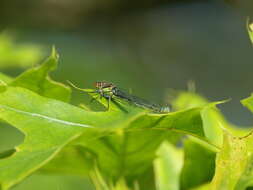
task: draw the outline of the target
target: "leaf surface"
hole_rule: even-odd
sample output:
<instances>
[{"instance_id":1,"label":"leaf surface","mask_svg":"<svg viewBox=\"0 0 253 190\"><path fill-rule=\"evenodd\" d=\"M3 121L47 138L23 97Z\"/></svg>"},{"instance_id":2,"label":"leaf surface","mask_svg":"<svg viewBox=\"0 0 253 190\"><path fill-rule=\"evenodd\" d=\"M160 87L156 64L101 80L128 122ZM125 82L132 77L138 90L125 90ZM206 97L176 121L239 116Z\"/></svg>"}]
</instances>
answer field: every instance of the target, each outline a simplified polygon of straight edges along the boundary
<instances>
[{"instance_id":1,"label":"leaf surface","mask_svg":"<svg viewBox=\"0 0 253 190\"><path fill-rule=\"evenodd\" d=\"M10 83L13 79L7 75L5 75L5 74L0 72L0 81L1 81L5 83Z\"/></svg>"},{"instance_id":2,"label":"leaf surface","mask_svg":"<svg viewBox=\"0 0 253 190\"><path fill-rule=\"evenodd\" d=\"M253 24L251 19L249 17L247 20L247 28L250 40L251 40L251 43L253 43Z\"/></svg>"},{"instance_id":3,"label":"leaf surface","mask_svg":"<svg viewBox=\"0 0 253 190\"><path fill-rule=\"evenodd\" d=\"M179 190L180 188L180 173L183 166L183 154L182 149L179 149L175 147L171 144L167 142L164 142L159 148L157 152L157 157L154 162L154 167L156 179L156 190Z\"/></svg>"},{"instance_id":4,"label":"leaf surface","mask_svg":"<svg viewBox=\"0 0 253 190\"><path fill-rule=\"evenodd\" d=\"M225 189L230 190L242 190L253 185L253 153L253 137L252 132L245 136L240 137L232 135L226 131L224 133L224 139L223 146L220 152L217 157L216 164L216 170L215 175L212 181L212 188L219 190ZM253 95L248 98L242 100L242 104L248 108L253 112Z\"/></svg>"},{"instance_id":5,"label":"leaf surface","mask_svg":"<svg viewBox=\"0 0 253 190\"><path fill-rule=\"evenodd\" d=\"M18 67L22 67L23 68L37 64L40 59L41 59L42 55L41 47L37 45L31 44L19 44L15 43L12 37L7 33L1 33L0 36L0 68Z\"/></svg>"},{"instance_id":6,"label":"leaf surface","mask_svg":"<svg viewBox=\"0 0 253 190\"><path fill-rule=\"evenodd\" d=\"M43 96L54 99L60 100L66 102L70 100L71 93L70 89L66 86L60 83L54 81L50 79L48 75L51 71L55 70L58 64L58 59L59 57L54 47L52 50L51 56L48 58L46 60L43 64L37 67L32 68L26 71L16 78L9 84L12 86L17 86L31 90Z\"/></svg>"},{"instance_id":7,"label":"leaf surface","mask_svg":"<svg viewBox=\"0 0 253 190\"><path fill-rule=\"evenodd\" d=\"M203 126L201 111L206 108L195 108L167 114L152 114L143 109L126 104L121 104L123 110L118 108L118 104L112 105L110 111L104 112L94 112L81 109L63 102L43 97L29 90L18 87L7 87L6 91L0 93L0 118L17 128L26 135L24 143L18 146L15 153L9 157L0 160L0 182L4 190L20 181L25 177L43 166L52 159L52 164L46 168L56 169L56 164L66 164L68 161L61 155L71 150L63 148L67 145L84 148L81 153L83 158L87 159L86 154L92 162L87 162L85 168L94 167L93 162L99 168L103 176L107 176L107 181L116 180L121 176L126 178L128 183L132 183L135 177L141 175L150 168L155 157L155 152L162 142L166 139L177 141L174 131L193 135L203 140L209 141ZM207 109L212 109L213 106L208 105ZM59 159L53 163L53 158Z\"/></svg>"},{"instance_id":8,"label":"leaf surface","mask_svg":"<svg viewBox=\"0 0 253 190\"><path fill-rule=\"evenodd\" d=\"M214 174L216 153L205 144L201 141L200 141L195 138L189 138L185 140L184 141L184 165L181 174L181 189L187 189L195 187L211 181ZM193 174L194 171L194 176Z\"/></svg>"}]
</instances>

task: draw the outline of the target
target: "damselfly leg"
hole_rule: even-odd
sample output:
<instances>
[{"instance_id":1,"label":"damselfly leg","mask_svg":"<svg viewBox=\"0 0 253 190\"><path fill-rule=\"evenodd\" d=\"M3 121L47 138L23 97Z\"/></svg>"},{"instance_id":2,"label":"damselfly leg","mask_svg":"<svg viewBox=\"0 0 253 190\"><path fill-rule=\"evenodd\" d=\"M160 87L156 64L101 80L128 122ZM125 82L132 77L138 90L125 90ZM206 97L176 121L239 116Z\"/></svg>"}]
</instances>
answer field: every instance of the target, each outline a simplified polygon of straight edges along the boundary
<instances>
[{"instance_id":1,"label":"damselfly leg","mask_svg":"<svg viewBox=\"0 0 253 190\"><path fill-rule=\"evenodd\" d=\"M93 96L91 100L90 101L90 102L94 102L93 101L98 99L98 98L102 99L104 97L107 101L107 110L109 110L110 103L112 98L112 96L110 88L111 87L114 85L112 83L102 82L97 82L95 83L95 87L97 88L96 90L84 89L78 87L71 82L69 81L67 81L72 87L78 90L83 91L89 93L94 93L99 95L95 97Z\"/></svg>"}]
</instances>

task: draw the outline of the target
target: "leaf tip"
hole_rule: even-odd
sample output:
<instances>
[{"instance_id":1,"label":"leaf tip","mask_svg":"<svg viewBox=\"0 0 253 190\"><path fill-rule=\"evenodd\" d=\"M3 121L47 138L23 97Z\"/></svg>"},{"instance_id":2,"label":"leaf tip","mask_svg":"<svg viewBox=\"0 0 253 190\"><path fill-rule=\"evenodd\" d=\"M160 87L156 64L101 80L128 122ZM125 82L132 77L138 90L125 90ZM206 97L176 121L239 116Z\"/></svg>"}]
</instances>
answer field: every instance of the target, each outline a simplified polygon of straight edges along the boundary
<instances>
[{"instance_id":1,"label":"leaf tip","mask_svg":"<svg viewBox=\"0 0 253 190\"><path fill-rule=\"evenodd\" d=\"M92 89L83 89L78 87L70 81L69 80L65 81L72 87L77 90L89 93L94 93L94 90Z\"/></svg>"},{"instance_id":2,"label":"leaf tip","mask_svg":"<svg viewBox=\"0 0 253 190\"><path fill-rule=\"evenodd\" d=\"M250 39L253 44L253 23L250 17L247 17L246 25L249 36Z\"/></svg>"},{"instance_id":3,"label":"leaf tip","mask_svg":"<svg viewBox=\"0 0 253 190\"><path fill-rule=\"evenodd\" d=\"M210 107L214 106L218 106L217 105L226 103L232 100L233 99L229 98L227 99L215 102L209 103L207 106L207 107L212 106Z\"/></svg>"},{"instance_id":4,"label":"leaf tip","mask_svg":"<svg viewBox=\"0 0 253 190\"><path fill-rule=\"evenodd\" d=\"M243 106L249 108L250 109L251 102L253 98L253 94L252 93L249 97L245 98L240 101Z\"/></svg>"},{"instance_id":5,"label":"leaf tip","mask_svg":"<svg viewBox=\"0 0 253 190\"><path fill-rule=\"evenodd\" d=\"M56 49L55 45L53 45L51 51L51 56L54 58L58 60L59 59L59 55Z\"/></svg>"}]
</instances>

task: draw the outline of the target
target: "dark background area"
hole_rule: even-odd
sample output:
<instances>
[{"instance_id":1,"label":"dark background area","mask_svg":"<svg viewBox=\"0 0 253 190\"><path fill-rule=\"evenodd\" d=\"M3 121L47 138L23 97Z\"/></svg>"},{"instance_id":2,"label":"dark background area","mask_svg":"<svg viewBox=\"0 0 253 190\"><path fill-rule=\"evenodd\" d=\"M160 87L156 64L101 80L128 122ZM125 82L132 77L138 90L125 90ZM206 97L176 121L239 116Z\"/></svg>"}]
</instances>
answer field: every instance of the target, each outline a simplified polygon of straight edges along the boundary
<instances>
[{"instance_id":1,"label":"dark background area","mask_svg":"<svg viewBox=\"0 0 253 190\"><path fill-rule=\"evenodd\" d=\"M240 104L240 100L250 95L253 90L252 79L253 63L252 47L246 29L246 19L247 11L238 5L238 1L192 0L151 0L147 1L85 0L62 0L22 1L16 0L12 1L2 0L0 4L0 26L3 31L11 33L16 39L16 43L34 43L43 47L45 57L49 54L51 46L55 45L60 54L60 64L58 70L52 74L54 79L65 83L67 79L84 88L92 87L93 82L101 80L110 81L127 90L131 89L134 94L157 103L167 103L166 94L169 89L186 90L188 81L191 80L195 81L197 92L203 95L212 101L222 100L232 98L230 102L219 106L223 112L232 123L242 126L249 126L253 124L252 114ZM34 188L35 185L42 184L42 189L73 189L76 184L76 189L85 189L84 187L78 188L80 184L84 185L83 180L70 177L64 179L58 176L48 178L40 175L35 175L16 188L16 190ZM14 129L7 127L0 130L0 136L12 135L14 140L11 145L3 136L0 141L1 149L20 143L23 135L17 133ZM74 91L72 103L77 104L81 102L90 103L87 95ZM22 70L14 68L5 68L0 71L15 76Z\"/></svg>"}]
</instances>

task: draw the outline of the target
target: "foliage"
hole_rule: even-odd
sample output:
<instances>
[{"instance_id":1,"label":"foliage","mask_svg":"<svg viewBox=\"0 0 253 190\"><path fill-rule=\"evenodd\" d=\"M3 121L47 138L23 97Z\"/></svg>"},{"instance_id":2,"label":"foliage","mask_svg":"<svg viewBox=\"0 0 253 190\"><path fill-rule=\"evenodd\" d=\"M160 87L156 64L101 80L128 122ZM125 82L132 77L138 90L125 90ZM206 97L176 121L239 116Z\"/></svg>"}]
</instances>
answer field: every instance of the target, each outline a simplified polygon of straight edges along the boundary
<instances>
[{"instance_id":1,"label":"foliage","mask_svg":"<svg viewBox=\"0 0 253 190\"><path fill-rule=\"evenodd\" d=\"M25 135L24 142L14 148L0 153L0 190L9 189L23 180L28 176L35 172L46 175L51 174L69 174L84 177L89 177L97 190L175 190L183 189L242 190L253 186L253 172L252 167L253 155L253 142L252 131L234 126L228 122L217 108L218 105L227 101L209 102L201 96L192 92L178 92L171 103L174 111L164 114L158 114L132 105L126 102L116 100L111 102L109 110L103 111L87 110L69 103L71 92L70 88L60 83L54 81L49 77L49 73L58 67L58 55L53 47L51 56L43 62L40 66L29 69L14 79L0 73L0 121L10 124ZM243 100L242 104L253 112L253 95ZM107 106L107 99L96 99L102 106ZM94 97L94 93L89 94Z\"/></svg>"},{"instance_id":2,"label":"foliage","mask_svg":"<svg viewBox=\"0 0 253 190\"><path fill-rule=\"evenodd\" d=\"M0 68L17 67L25 68L26 67L31 66L38 63L38 62L42 57L41 49L39 46L32 44L19 44L17 45L13 40L11 36L7 33L4 33L0 34Z\"/></svg>"},{"instance_id":3,"label":"foliage","mask_svg":"<svg viewBox=\"0 0 253 190\"><path fill-rule=\"evenodd\" d=\"M250 17L248 17L247 22L247 28L250 39L253 44L253 26L252 21Z\"/></svg>"}]
</instances>

